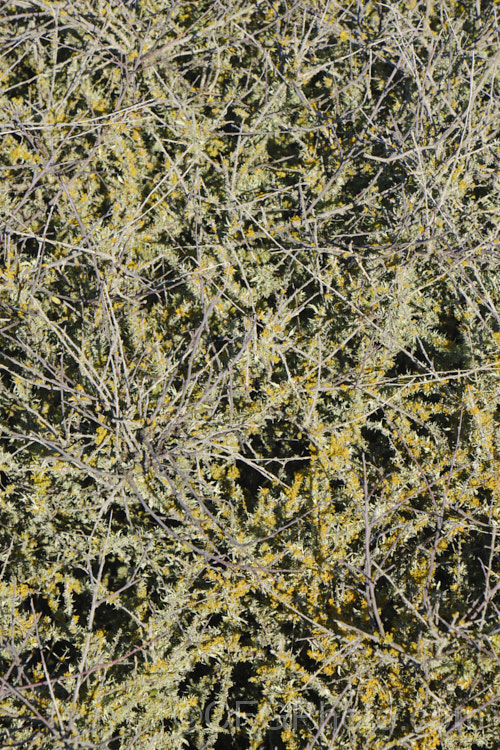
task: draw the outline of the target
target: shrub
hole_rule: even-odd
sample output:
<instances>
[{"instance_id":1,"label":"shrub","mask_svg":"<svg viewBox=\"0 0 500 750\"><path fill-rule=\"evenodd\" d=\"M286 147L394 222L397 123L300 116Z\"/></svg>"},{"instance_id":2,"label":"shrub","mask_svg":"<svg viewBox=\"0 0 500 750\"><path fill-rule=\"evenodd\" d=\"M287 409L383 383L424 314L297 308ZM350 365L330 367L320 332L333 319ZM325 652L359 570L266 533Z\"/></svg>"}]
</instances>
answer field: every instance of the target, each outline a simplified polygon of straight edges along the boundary
<instances>
[{"instance_id":1,"label":"shrub","mask_svg":"<svg viewBox=\"0 0 500 750\"><path fill-rule=\"evenodd\" d=\"M500 282L498 240L499 81L497 3L359 3L125 0L7 0L0 11L2 144L0 317L1 512L1 737L5 746L87 748L343 748L448 750L485 747L499 735L499 408Z\"/></svg>"}]
</instances>

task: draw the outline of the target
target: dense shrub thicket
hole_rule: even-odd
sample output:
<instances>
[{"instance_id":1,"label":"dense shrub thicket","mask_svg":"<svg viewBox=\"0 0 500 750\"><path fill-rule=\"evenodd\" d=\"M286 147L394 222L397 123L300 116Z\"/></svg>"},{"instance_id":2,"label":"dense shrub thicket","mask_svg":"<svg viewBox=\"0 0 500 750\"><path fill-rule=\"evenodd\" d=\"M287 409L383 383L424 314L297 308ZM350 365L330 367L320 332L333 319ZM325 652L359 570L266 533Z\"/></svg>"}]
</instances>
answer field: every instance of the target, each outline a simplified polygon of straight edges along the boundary
<instances>
[{"instance_id":1,"label":"dense shrub thicket","mask_svg":"<svg viewBox=\"0 0 500 750\"><path fill-rule=\"evenodd\" d=\"M499 3L452 0L399 2L312 0L6 0L0 8L1 242L0 303L0 651L0 744L22 748L363 749L461 750L497 747L500 734L500 492Z\"/></svg>"}]
</instances>

